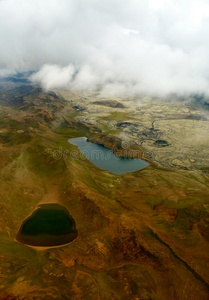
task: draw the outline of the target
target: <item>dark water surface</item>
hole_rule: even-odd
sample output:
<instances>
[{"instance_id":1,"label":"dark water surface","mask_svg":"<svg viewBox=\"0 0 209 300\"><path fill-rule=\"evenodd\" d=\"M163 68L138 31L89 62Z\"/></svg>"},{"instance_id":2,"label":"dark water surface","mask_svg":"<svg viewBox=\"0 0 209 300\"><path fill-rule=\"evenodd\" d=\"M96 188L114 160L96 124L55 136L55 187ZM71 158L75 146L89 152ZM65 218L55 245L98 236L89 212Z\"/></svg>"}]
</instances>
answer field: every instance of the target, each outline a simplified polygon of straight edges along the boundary
<instances>
[{"instance_id":1,"label":"dark water surface","mask_svg":"<svg viewBox=\"0 0 209 300\"><path fill-rule=\"evenodd\" d=\"M86 157L89 160L95 165L101 169L104 170L108 170L113 173L117 175L123 174L136 171L144 168L149 165L146 161L138 159L122 158L116 157L112 151L100 145L91 142L87 142L87 138L85 137L81 137L77 138L73 138L68 140L70 144L76 145L79 149ZM75 157L79 155L79 153L73 153L74 158Z\"/></svg>"},{"instance_id":2,"label":"dark water surface","mask_svg":"<svg viewBox=\"0 0 209 300\"><path fill-rule=\"evenodd\" d=\"M17 241L27 245L38 246L45 246L43 247L52 246L56 246L69 243L76 238L78 234L76 229L75 222L71 216L66 208L58 204L51 203L53 204L45 204L39 205L38 209L33 212L23 223L21 227L17 236Z\"/></svg>"}]
</instances>

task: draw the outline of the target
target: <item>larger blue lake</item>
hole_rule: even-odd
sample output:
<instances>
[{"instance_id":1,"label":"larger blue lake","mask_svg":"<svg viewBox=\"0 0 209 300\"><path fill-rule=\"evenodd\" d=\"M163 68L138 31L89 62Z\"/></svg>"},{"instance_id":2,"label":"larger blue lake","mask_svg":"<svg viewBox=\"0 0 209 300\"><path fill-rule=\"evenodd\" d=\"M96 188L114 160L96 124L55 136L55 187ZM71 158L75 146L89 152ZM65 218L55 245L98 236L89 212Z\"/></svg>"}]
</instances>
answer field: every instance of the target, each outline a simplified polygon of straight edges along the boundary
<instances>
[{"instance_id":1,"label":"larger blue lake","mask_svg":"<svg viewBox=\"0 0 209 300\"><path fill-rule=\"evenodd\" d=\"M116 157L112 151L100 145L90 142L88 142L86 137L81 137L77 138L73 138L68 140L70 144L76 145L84 156L96 166L103 170L108 170L113 173L117 175L123 174L136 171L144 168L149 165L146 161L139 159L122 158ZM78 153L73 153L73 156L75 157L80 154Z\"/></svg>"}]
</instances>

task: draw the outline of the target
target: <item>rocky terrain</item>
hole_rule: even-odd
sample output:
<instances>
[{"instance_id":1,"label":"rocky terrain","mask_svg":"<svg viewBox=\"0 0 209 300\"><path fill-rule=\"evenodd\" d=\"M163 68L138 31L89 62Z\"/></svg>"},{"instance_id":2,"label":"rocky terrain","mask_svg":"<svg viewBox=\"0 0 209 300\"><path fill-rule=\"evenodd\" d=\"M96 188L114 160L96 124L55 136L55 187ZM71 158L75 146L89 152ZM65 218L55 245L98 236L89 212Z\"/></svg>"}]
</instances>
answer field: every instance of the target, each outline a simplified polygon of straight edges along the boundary
<instances>
[{"instance_id":1,"label":"rocky terrain","mask_svg":"<svg viewBox=\"0 0 209 300\"><path fill-rule=\"evenodd\" d=\"M208 258L209 236L209 178L207 140L206 134L208 124L207 113L192 103L162 102L152 99L112 99L123 104L127 108L121 108L95 104L95 101L105 100L96 93L86 94L63 91L45 92L34 86L20 84L11 86L2 84L0 90L0 234L0 299L19 300L47 299L104 300L126 299L183 300L207 300L209 296L209 262ZM40 203L58 203L66 207L75 221L79 236L69 244L61 247L41 249L26 246L16 241L18 231L22 223ZM93 166L84 156L74 157L76 146L68 144L68 138L84 136L108 147L124 145L139 147L151 164L143 170L118 176Z\"/></svg>"},{"instance_id":2,"label":"rocky terrain","mask_svg":"<svg viewBox=\"0 0 209 300\"><path fill-rule=\"evenodd\" d=\"M207 105L200 106L192 99L181 100L177 99L172 100L168 99L158 99L143 97L125 99L121 98L112 101L120 102L125 108L118 108L101 105L98 105L99 101L104 104L105 99L96 93L78 97L67 91L60 91L60 93L70 100L72 104L76 103L77 107L82 107L82 111L75 119L79 121L88 124L98 126L104 133L108 133L117 137L121 137L126 140L136 143L144 149L146 158L151 160L161 166L166 168L185 169L200 169L209 166L209 158L208 154L209 142L207 135L209 128L209 111Z\"/></svg>"}]
</instances>

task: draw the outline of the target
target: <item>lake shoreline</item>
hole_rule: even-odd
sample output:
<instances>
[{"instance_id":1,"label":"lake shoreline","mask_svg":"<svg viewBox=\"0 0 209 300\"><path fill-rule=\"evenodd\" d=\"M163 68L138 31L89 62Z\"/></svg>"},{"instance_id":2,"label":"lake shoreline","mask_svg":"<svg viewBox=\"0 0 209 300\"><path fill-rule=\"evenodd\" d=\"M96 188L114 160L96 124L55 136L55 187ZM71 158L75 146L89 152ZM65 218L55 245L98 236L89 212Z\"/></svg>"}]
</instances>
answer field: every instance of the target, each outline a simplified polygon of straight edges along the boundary
<instances>
[{"instance_id":1,"label":"lake shoreline","mask_svg":"<svg viewBox=\"0 0 209 300\"><path fill-rule=\"evenodd\" d=\"M74 138L67 140L71 144L77 146L80 151L89 161L102 170L107 170L116 175L120 175L129 173L137 171L143 169L149 165L146 161L139 158L122 157L116 156L114 152L109 148L97 143L93 142L85 137L77 137L79 138ZM76 152L73 158L78 158L80 153Z\"/></svg>"}]
</instances>

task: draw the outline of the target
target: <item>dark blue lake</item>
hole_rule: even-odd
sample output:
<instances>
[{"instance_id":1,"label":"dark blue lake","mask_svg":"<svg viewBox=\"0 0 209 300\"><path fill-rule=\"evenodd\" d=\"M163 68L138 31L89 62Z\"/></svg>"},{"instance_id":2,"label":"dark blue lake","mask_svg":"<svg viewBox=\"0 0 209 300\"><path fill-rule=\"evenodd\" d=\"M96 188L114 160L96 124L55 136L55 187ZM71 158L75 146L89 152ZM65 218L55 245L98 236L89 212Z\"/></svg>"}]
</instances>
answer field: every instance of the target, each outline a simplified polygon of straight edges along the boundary
<instances>
[{"instance_id":1,"label":"dark blue lake","mask_svg":"<svg viewBox=\"0 0 209 300\"><path fill-rule=\"evenodd\" d=\"M66 208L58 204L54 203L40 205L23 223L19 231L16 239L20 242L27 245L47 247L56 246L66 244L70 242L76 238L78 234L76 228L74 219L71 216Z\"/></svg>"},{"instance_id":2,"label":"dark blue lake","mask_svg":"<svg viewBox=\"0 0 209 300\"><path fill-rule=\"evenodd\" d=\"M100 145L90 142L88 142L86 137L81 137L77 138L73 138L68 140L70 144L76 145L84 156L96 166L103 170L108 170L113 173L117 175L123 174L136 171L144 168L149 165L146 161L139 159L122 158L116 157L112 151ZM74 153L74 157L76 156L76 153ZM80 154L78 153L77 153L78 156Z\"/></svg>"}]
</instances>

